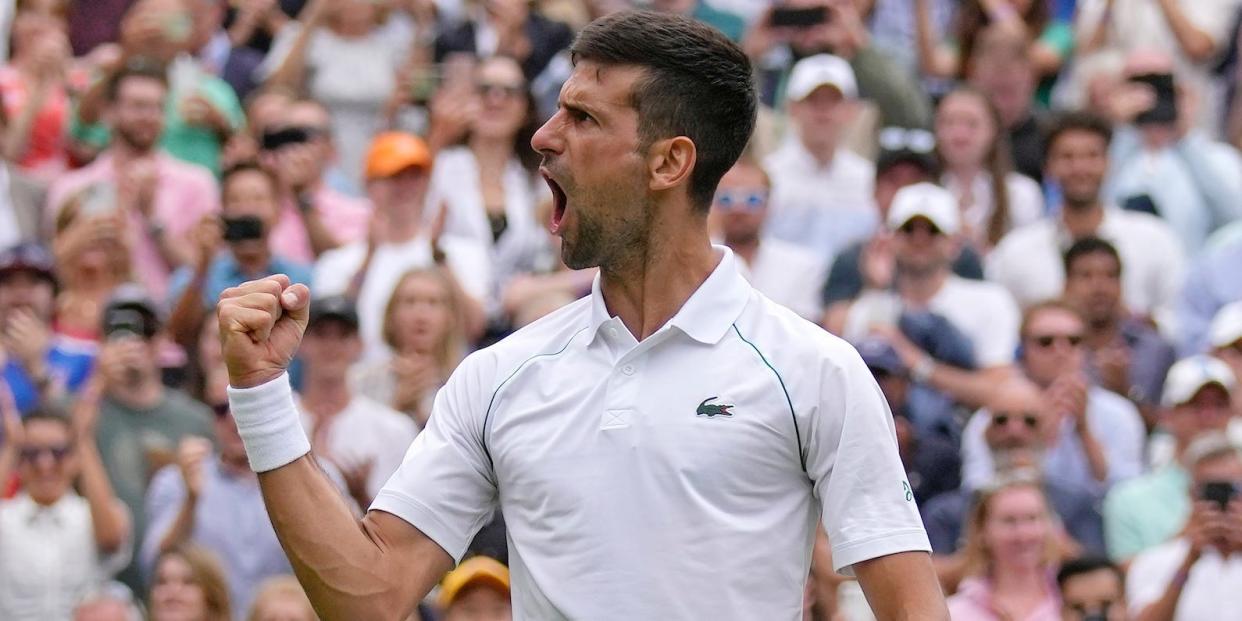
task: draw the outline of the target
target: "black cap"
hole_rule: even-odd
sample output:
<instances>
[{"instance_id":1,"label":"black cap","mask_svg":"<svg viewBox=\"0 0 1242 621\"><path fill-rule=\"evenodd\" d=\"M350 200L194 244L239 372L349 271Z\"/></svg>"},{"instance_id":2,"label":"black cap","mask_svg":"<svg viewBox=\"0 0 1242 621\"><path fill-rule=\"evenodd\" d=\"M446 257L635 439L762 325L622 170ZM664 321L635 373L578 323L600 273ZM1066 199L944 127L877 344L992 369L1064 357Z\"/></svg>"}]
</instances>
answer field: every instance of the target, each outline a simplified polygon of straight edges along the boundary
<instances>
[{"instance_id":1,"label":"black cap","mask_svg":"<svg viewBox=\"0 0 1242 621\"><path fill-rule=\"evenodd\" d=\"M31 272L46 279L54 285L56 284L54 259L48 251L41 246L33 242L22 242L0 251L0 280L12 273L22 271Z\"/></svg>"},{"instance_id":2,"label":"black cap","mask_svg":"<svg viewBox=\"0 0 1242 621\"><path fill-rule=\"evenodd\" d=\"M902 376L907 373L907 369L895 349L887 340L872 337L856 342L855 347L865 363L872 372L879 371L892 375Z\"/></svg>"},{"instance_id":3,"label":"black cap","mask_svg":"<svg viewBox=\"0 0 1242 621\"><path fill-rule=\"evenodd\" d=\"M876 175L882 174L898 165L905 163L912 164L924 171L929 178L937 178L940 172L940 165L935 152L936 143L934 134L927 130L915 128L885 127L879 131L877 138L880 149L876 159Z\"/></svg>"},{"instance_id":4,"label":"black cap","mask_svg":"<svg viewBox=\"0 0 1242 621\"><path fill-rule=\"evenodd\" d=\"M151 338L158 332L161 320L158 309L154 302L141 286L133 283L125 283L115 288L109 297L102 314L102 331L105 338L121 331L127 331L146 338Z\"/></svg>"},{"instance_id":5,"label":"black cap","mask_svg":"<svg viewBox=\"0 0 1242 621\"><path fill-rule=\"evenodd\" d=\"M876 174L880 175L901 164L910 164L919 168L931 179L938 178L940 169L940 165L933 153L922 153L907 149L887 150L882 149L877 156L876 165Z\"/></svg>"},{"instance_id":6,"label":"black cap","mask_svg":"<svg viewBox=\"0 0 1242 621\"><path fill-rule=\"evenodd\" d=\"M309 313L309 325L313 326L321 321L334 320L342 322L357 331L359 324L359 320L355 304L348 297L341 295L335 295L312 300Z\"/></svg>"}]
</instances>

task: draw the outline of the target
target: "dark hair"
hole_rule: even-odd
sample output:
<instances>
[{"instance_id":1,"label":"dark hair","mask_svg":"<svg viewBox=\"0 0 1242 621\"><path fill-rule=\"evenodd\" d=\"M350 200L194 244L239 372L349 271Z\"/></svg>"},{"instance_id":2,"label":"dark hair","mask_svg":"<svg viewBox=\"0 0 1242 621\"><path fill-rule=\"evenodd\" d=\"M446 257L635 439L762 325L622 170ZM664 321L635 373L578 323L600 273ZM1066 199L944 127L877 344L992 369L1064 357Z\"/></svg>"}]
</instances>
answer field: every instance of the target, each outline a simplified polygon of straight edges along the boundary
<instances>
[{"instance_id":1,"label":"dark hair","mask_svg":"<svg viewBox=\"0 0 1242 621\"><path fill-rule=\"evenodd\" d=\"M1064 272L1068 275L1074 263L1080 258L1095 254L1107 254L1116 262L1120 271L1122 264L1120 256L1115 246L1109 242L1098 237L1088 236L1075 241L1064 254L1063 258Z\"/></svg>"},{"instance_id":2,"label":"dark hair","mask_svg":"<svg viewBox=\"0 0 1242 621\"><path fill-rule=\"evenodd\" d=\"M168 81L164 66L153 60L142 58L135 58L126 63L109 77L106 87L107 102L116 102L121 86L126 79L133 78L143 78L157 81L167 89Z\"/></svg>"},{"instance_id":3,"label":"dark hair","mask_svg":"<svg viewBox=\"0 0 1242 621\"><path fill-rule=\"evenodd\" d=\"M47 421L61 426L68 431L72 432L72 425L71 420L67 412L62 408L53 404L47 403L41 403L23 416L23 424L28 425L33 422L40 421Z\"/></svg>"},{"instance_id":4,"label":"dark hair","mask_svg":"<svg viewBox=\"0 0 1242 621\"><path fill-rule=\"evenodd\" d=\"M1075 111L1063 114L1057 117L1046 132L1045 139L1045 159L1051 152L1055 143L1063 134L1073 131L1081 131L1095 134L1104 140L1107 146L1112 141L1112 127L1110 122L1103 117L1093 113L1082 111Z\"/></svg>"},{"instance_id":5,"label":"dark hair","mask_svg":"<svg viewBox=\"0 0 1242 621\"><path fill-rule=\"evenodd\" d=\"M645 75L634 87L630 103L638 111L640 139L644 149L656 140L673 136L685 136L694 142L698 159L691 175L689 194L695 206L706 213L720 178L734 163L747 145L755 124L757 104L750 63L744 52L717 30L686 17L666 13L626 10L596 20L584 28L571 48L572 62L589 61L612 65L634 65L645 69Z\"/></svg>"},{"instance_id":6,"label":"dark hair","mask_svg":"<svg viewBox=\"0 0 1242 621\"><path fill-rule=\"evenodd\" d=\"M969 60L973 58L976 45L981 33L993 24L982 4L981 0L966 0L960 5L955 22L955 32L956 42L959 47L959 72L958 79L966 79ZM1039 38L1050 21L1049 3L1044 0L1037 0L1030 3L1030 7L1021 18L1026 28L1026 36L1029 41Z\"/></svg>"},{"instance_id":7,"label":"dark hair","mask_svg":"<svg viewBox=\"0 0 1242 621\"><path fill-rule=\"evenodd\" d=\"M1063 588L1068 579L1102 570L1107 570L1115 574L1120 581L1122 574L1118 567L1105 558L1091 556L1072 559L1062 564L1056 575L1056 580L1059 590Z\"/></svg>"}]
</instances>

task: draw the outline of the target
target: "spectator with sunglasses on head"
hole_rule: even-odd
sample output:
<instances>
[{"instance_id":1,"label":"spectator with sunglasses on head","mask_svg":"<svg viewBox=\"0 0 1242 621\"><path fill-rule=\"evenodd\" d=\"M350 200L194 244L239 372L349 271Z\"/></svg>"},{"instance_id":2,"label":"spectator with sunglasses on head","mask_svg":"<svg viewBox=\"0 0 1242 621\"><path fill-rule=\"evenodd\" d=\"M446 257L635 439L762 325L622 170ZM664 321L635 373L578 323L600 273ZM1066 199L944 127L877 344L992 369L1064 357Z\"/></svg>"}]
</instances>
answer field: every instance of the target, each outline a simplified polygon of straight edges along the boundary
<instances>
[{"instance_id":1,"label":"spectator with sunglasses on head","mask_svg":"<svg viewBox=\"0 0 1242 621\"><path fill-rule=\"evenodd\" d=\"M1048 478L1100 497L1115 483L1139 475L1143 467L1143 452L1146 434L1141 418L1133 404L1122 397L1090 383L1086 374L1083 341L1086 328L1081 315L1072 307L1058 300L1039 304L1026 311L1019 333L1021 343L1018 356L1021 372L1042 391L1048 410L1046 424L1046 453L1043 460L1043 469ZM975 489L990 480L996 469L984 438L989 421L986 415L976 415L967 425L963 435L964 485Z\"/></svg>"},{"instance_id":2,"label":"spectator with sunglasses on head","mask_svg":"<svg viewBox=\"0 0 1242 621\"><path fill-rule=\"evenodd\" d=\"M1173 443L1172 459L1153 460L1154 470L1115 487L1106 497L1103 506L1109 556L1119 562L1127 562L1139 552L1167 541L1184 526L1192 509L1188 491L1192 482L1187 459L1190 444L1203 433L1223 433L1230 423L1232 402L1237 383L1228 365L1212 357L1201 355L1180 360L1170 368L1163 390L1159 429L1150 442L1153 455L1162 444Z\"/></svg>"},{"instance_id":3,"label":"spectator with sunglasses on head","mask_svg":"<svg viewBox=\"0 0 1242 621\"><path fill-rule=\"evenodd\" d=\"M762 233L769 211L770 177L758 163L744 156L724 176L718 185L709 216L710 227L718 232L724 245L728 246L741 261L743 272L754 287L777 303L784 305L810 321L818 321L822 313L816 290L807 284L823 282L824 268L817 255L795 244L771 237L763 238Z\"/></svg>"},{"instance_id":4,"label":"spectator with sunglasses on head","mask_svg":"<svg viewBox=\"0 0 1242 621\"><path fill-rule=\"evenodd\" d=\"M7 483L15 465L23 491L10 500L0 500L0 617L8 621L34 621L70 618L79 599L106 581L130 561L130 514L114 493L95 442L95 429L99 416L99 385L88 388L73 408L72 417L48 404L20 419L6 385L0 382L0 410L6 438L0 449L0 482ZM82 495L74 490L75 481Z\"/></svg>"},{"instance_id":5,"label":"spectator with sunglasses on head","mask_svg":"<svg viewBox=\"0 0 1242 621\"><path fill-rule=\"evenodd\" d=\"M234 618L241 619L254 597L258 586L267 578L292 572L289 563L279 544L264 507L256 475L251 471L244 447L229 409L226 394L227 379L221 367L208 371L206 397L214 413L214 429L219 449L213 449L210 440L194 436L185 437L179 442L176 461L155 474L146 495L145 506L149 527L140 548L139 563L149 575L158 556L183 545L192 544L210 551L221 561L229 582Z\"/></svg>"},{"instance_id":6,"label":"spectator with sunglasses on head","mask_svg":"<svg viewBox=\"0 0 1242 621\"><path fill-rule=\"evenodd\" d=\"M1104 553L1103 525L1096 497L1084 491L1064 484L1054 477L1043 475L1048 451L1048 422L1053 418L1042 390L1026 378L1014 377L999 385L985 408L976 416L984 421L983 437L988 455L997 472L1026 470L1038 473L1043 491L1074 545L1094 553ZM921 505L921 513L934 551L941 555L950 555L958 549L966 516L975 490L967 485L937 496ZM944 564L950 569L957 564L951 559Z\"/></svg>"}]
</instances>

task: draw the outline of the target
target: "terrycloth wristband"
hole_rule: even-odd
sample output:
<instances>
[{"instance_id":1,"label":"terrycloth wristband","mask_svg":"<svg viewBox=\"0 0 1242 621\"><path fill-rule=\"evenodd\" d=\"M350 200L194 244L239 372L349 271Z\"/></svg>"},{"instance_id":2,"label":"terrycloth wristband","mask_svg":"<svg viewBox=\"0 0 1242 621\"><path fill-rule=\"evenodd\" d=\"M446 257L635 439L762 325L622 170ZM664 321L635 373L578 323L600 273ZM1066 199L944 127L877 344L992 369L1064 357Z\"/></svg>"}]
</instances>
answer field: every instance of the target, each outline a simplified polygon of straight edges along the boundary
<instances>
[{"instance_id":1,"label":"terrycloth wristband","mask_svg":"<svg viewBox=\"0 0 1242 621\"><path fill-rule=\"evenodd\" d=\"M287 373L282 373L279 377L258 386L240 389L228 386L228 394L231 411L244 444L251 468L258 474L281 467L309 453L311 448L306 434L301 424L300 415L295 405Z\"/></svg>"}]
</instances>

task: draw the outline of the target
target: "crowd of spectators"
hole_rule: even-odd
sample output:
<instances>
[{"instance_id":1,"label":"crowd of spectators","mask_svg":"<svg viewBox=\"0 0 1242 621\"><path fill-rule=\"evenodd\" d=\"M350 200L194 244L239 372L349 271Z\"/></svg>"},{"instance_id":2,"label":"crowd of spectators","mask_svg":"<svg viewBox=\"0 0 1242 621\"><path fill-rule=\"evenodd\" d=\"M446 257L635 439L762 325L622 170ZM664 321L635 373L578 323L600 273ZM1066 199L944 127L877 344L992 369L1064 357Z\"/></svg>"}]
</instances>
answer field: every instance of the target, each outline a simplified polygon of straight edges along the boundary
<instances>
[{"instance_id":1,"label":"crowd of spectators","mask_svg":"<svg viewBox=\"0 0 1242 621\"><path fill-rule=\"evenodd\" d=\"M566 268L547 225L552 201L529 138L556 109L575 32L593 18L628 7L685 14L720 29L750 55L762 104L752 145L719 185L708 221L715 240L730 249L757 290L856 346L889 402L912 497L918 502L954 620L1242 620L1242 28L1242 0L0 0L0 616L2 620L314 620L315 615L276 539L228 405L214 306L222 290L279 272L312 291L311 321L291 373L309 439L322 466L361 515L432 414L435 394L462 358L589 292L596 274ZM412 618L491 621L510 617L504 518L498 514ZM821 532L805 597L806 619L872 619L856 582L832 572Z\"/></svg>"}]
</instances>

